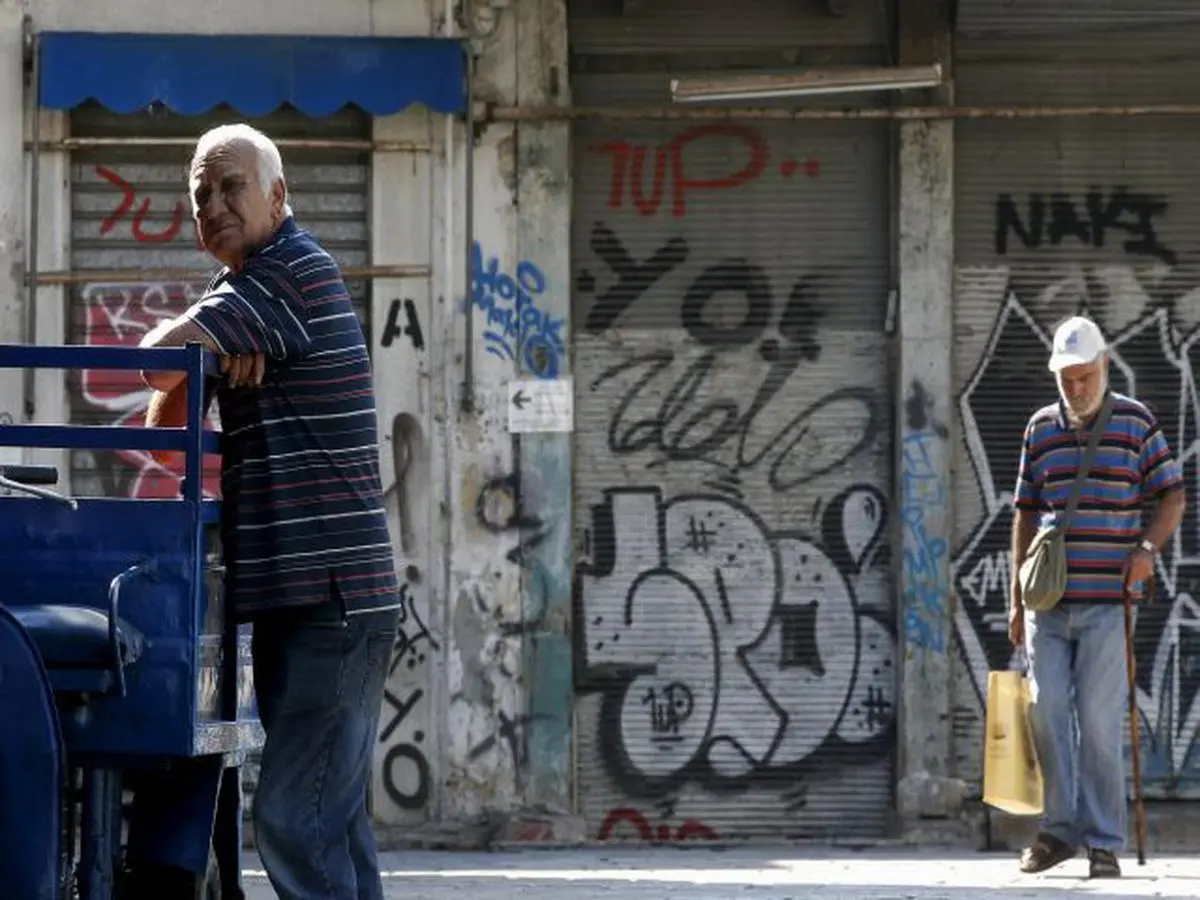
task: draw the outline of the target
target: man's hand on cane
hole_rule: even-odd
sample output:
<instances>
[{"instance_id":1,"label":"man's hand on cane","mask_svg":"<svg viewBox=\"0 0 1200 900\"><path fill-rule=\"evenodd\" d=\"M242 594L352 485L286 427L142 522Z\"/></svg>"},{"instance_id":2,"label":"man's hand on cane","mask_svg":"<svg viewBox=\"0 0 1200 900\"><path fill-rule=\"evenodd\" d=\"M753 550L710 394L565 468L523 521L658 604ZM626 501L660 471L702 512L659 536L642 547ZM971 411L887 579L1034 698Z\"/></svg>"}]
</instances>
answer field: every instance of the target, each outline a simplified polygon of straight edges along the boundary
<instances>
[{"instance_id":1,"label":"man's hand on cane","mask_svg":"<svg viewBox=\"0 0 1200 900\"><path fill-rule=\"evenodd\" d=\"M1139 546L1132 551L1126 558L1122 567L1124 583L1125 595L1139 600L1145 592L1145 588L1154 574L1154 556L1144 548Z\"/></svg>"}]
</instances>

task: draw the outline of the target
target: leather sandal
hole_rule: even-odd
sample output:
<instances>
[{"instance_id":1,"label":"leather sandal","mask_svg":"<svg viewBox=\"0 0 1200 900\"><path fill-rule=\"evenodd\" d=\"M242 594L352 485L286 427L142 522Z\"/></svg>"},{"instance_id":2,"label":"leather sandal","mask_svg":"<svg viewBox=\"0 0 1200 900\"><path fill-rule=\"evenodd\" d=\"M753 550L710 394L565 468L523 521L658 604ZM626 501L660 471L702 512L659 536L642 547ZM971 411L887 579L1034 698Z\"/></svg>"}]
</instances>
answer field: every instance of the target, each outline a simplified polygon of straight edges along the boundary
<instances>
[{"instance_id":1,"label":"leather sandal","mask_svg":"<svg viewBox=\"0 0 1200 900\"><path fill-rule=\"evenodd\" d=\"M1115 854L1107 850L1091 849L1088 854L1089 860L1089 878L1118 878L1122 875L1119 862Z\"/></svg>"},{"instance_id":2,"label":"leather sandal","mask_svg":"<svg viewBox=\"0 0 1200 900\"><path fill-rule=\"evenodd\" d=\"M1020 870L1027 874L1037 874L1048 870L1074 857L1077 852L1076 848L1054 836L1044 832L1039 834L1031 846L1025 849L1021 856L1020 863Z\"/></svg>"}]
</instances>

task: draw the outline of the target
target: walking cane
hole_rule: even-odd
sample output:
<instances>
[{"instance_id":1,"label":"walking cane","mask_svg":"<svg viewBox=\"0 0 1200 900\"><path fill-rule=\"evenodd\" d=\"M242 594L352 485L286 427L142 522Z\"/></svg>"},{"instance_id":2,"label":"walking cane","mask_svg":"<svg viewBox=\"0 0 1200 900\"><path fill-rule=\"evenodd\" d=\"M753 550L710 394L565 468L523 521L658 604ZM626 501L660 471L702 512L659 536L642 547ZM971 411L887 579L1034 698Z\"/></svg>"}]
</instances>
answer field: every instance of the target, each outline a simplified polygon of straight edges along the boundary
<instances>
[{"instance_id":1,"label":"walking cane","mask_svg":"<svg viewBox=\"0 0 1200 900\"><path fill-rule=\"evenodd\" d=\"M1128 697L1131 740L1136 848L1138 864L1143 867L1146 863L1146 830L1145 811L1142 792L1140 757L1140 727L1136 681L1136 666L1134 648L1133 597L1130 591L1126 589L1124 597L1125 642L1128 682ZM1154 579L1152 575L1146 582L1144 595L1147 602L1153 597Z\"/></svg>"}]
</instances>

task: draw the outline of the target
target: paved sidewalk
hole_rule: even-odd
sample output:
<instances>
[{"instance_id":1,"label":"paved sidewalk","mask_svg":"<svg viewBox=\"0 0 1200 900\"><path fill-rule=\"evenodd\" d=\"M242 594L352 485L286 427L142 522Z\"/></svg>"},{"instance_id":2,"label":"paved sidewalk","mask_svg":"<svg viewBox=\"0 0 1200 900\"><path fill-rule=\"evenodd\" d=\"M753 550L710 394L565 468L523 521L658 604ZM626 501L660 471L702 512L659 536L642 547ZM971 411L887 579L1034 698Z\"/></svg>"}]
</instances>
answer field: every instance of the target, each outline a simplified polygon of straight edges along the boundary
<instances>
[{"instance_id":1,"label":"paved sidewalk","mask_svg":"<svg viewBox=\"0 0 1200 900\"><path fill-rule=\"evenodd\" d=\"M1125 877L1118 881L1087 881L1083 856L1042 876L1023 876L1017 871L1014 856L939 850L875 849L860 851L806 847L729 849L651 847L643 849L600 848L472 853L415 851L384 854L386 897L408 900L559 900L570 897L640 900L898 900L1008 900L1070 896L1109 897L1200 897L1200 855L1153 857L1143 869L1130 857L1122 860ZM244 866L249 899L275 899L256 857L247 854Z\"/></svg>"}]
</instances>

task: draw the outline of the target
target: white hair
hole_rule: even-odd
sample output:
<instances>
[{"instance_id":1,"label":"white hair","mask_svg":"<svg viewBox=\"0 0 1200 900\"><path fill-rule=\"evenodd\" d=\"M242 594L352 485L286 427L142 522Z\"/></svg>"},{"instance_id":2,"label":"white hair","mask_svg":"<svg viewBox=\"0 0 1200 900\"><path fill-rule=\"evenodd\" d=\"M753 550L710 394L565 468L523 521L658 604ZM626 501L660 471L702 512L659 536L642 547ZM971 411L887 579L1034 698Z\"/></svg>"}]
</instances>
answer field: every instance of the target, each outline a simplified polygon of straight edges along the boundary
<instances>
[{"instance_id":1,"label":"white hair","mask_svg":"<svg viewBox=\"0 0 1200 900\"><path fill-rule=\"evenodd\" d=\"M274 183L281 180L284 185L284 216L293 215L288 198L288 190L284 176L282 159L277 146L266 134L245 123L234 123L215 127L204 133L197 142L189 169L190 171L215 148L232 143L247 143L255 149L260 187L264 195L269 198Z\"/></svg>"}]
</instances>

